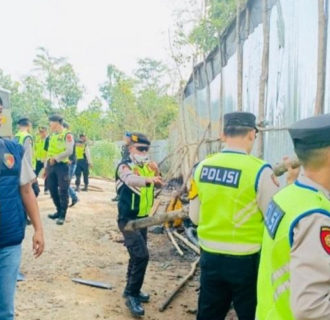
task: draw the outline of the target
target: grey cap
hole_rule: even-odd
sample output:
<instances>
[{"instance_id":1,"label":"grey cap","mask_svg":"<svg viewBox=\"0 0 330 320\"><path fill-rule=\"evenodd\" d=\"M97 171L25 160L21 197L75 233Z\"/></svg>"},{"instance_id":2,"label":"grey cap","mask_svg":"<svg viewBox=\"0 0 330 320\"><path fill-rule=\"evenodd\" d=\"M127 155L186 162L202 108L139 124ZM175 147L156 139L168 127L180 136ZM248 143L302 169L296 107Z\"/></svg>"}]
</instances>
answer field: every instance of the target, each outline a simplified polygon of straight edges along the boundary
<instances>
[{"instance_id":1,"label":"grey cap","mask_svg":"<svg viewBox=\"0 0 330 320\"><path fill-rule=\"evenodd\" d=\"M307 118L299 121L295 123L289 128L289 132L293 141L294 147L297 149L313 149L322 148L330 146L330 113L322 115Z\"/></svg>"},{"instance_id":2,"label":"grey cap","mask_svg":"<svg viewBox=\"0 0 330 320\"><path fill-rule=\"evenodd\" d=\"M242 127L248 127L256 129L256 116L253 114L249 112L231 112L233 113L228 113L224 115L224 128L232 126L237 127L237 126Z\"/></svg>"}]
</instances>

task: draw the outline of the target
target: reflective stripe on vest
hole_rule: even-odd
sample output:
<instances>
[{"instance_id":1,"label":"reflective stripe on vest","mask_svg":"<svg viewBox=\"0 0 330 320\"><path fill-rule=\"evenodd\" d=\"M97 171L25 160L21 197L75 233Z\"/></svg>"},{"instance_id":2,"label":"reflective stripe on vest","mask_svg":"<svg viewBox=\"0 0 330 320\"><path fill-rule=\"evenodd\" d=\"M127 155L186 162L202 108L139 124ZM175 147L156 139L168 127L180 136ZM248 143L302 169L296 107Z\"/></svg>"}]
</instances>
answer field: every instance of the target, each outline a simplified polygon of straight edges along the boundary
<instances>
[{"instance_id":1,"label":"reflective stripe on vest","mask_svg":"<svg viewBox=\"0 0 330 320\"><path fill-rule=\"evenodd\" d=\"M290 246L293 236L293 231L298 222L305 216L317 213L325 214L330 217L330 201L320 192L315 189L296 183L285 188L275 195L268 209L265 223L266 227L262 247L258 278L258 293L257 320L268 320L279 319L294 320L290 305Z\"/></svg>"},{"instance_id":2,"label":"reflective stripe on vest","mask_svg":"<svg viewBox=\"0 0 330 320\"><path fill-rule=\"evenodd\" d=\"M246 255L255 253L259 251L261 245L263 230L263 217L262 213L258 207L256 199L258 181L260 174L264 168L270 166L263 161L250 155L227 152L217 154L201 162L197 168L195 174L195 179L198 192L198 196L201 202L199 224L197 229L201 247L206 251L210 252L237 255Z\"/></svg>"},{"instance_id":3,"label":"reflective stripe on vest","mask_svg":"<svg viewBox=\"0 0 330 320\"><path fill-rule=\"evenodd\" d=\"M47 155L48 158L53 158L66 151L66 135L70 133L68 130L64 130L60 133L53 133L50 137L49 141L49 145ZM69 158L67 157L63 159L60 161L65 163L69 162Z\"/></svg>"}]
</instances>

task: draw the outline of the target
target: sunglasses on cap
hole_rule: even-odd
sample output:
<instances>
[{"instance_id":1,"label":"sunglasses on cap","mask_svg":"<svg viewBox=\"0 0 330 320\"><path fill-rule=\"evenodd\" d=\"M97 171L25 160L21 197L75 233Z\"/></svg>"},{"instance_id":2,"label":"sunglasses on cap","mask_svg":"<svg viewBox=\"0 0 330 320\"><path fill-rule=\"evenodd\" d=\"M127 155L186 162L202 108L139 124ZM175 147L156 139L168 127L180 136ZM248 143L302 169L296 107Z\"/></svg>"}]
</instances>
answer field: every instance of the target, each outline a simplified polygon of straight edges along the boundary
<instances>
[{"instance_id":1,"label":"sunglasses on cap","mask_svg":"<svg viewBox=\"0 0 330 320\"><path fill-rule=\"evenodd\" d=\"M149 150L149 146L137 146L135 147L138 151L143 152L148 152Z\"/></svg>"}]
</instances>

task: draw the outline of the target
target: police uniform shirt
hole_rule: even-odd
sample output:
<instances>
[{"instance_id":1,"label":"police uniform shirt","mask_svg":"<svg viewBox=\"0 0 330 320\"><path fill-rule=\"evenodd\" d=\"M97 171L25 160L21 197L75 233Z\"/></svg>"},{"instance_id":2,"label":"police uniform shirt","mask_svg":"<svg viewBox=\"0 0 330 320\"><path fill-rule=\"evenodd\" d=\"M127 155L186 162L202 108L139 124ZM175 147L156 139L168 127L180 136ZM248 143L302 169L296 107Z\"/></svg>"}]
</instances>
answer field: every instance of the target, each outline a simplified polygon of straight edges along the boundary
<instances>
[{"instance_id":1,"label":"police uniform shirt","mask_svg":"<svg viewBox=\"0 0 330 320\"><path fill-rule=\"evenodd\" d=\"M290 304L294 315L299 319L305 319L330 320L330 256L326 249L330 248L330 243L322 244L320 233L321 227L330 226L330 218L322 214L316 213L302 218L294 229L294 234L293 243L290 253L290 281L291 299ZM330 201L330 191L310 179L301 173L298 179L299 182L305 185L310 186L322 192ZM324 245L328 245L328 248L324 248Z\"/></svg>"},{"instance_id":2,"label":"police uniform shirt","mask_svg":"<svg viewBox=\"0 0 330 320\"><path fill-rule=\"evenodd\" d=\"M265 167L261 173L257 190L257 203L259 208L263 213L265 217L267 211L268 205L273 196L279 191L279 185L276 179L272 170L269 167ZM198 225L200 208L200 201L197 196L194 199L190 200L189 213L190 218L194 224ZM235 152L246 153L244 150L231 148L225 148L224 151L231 151Z\"/></svg>"},{"instance_id":3,"label":"police uniform shirt","mask_svg":"<svg viewBox=\"0 0 330 320\"><path fill-rule=\"evenodd\" d=\"M36 177L31 165L26 154L24 154L21 165L20 181L20 185L22 186L32 182L35 178Z\"/></svg>"},{"instance_id":4,"label":"police uniform shirt","mask_svg":"<svg viewBox=\"0 0 330 320\"><path fill-rule=\"evenodd\" d=\"M30 164L32 167L33 159L33 141L31 137L27 137L24 142L23 146L24 150L24 155L26 156L27 160Z\"/></svg>"},{"instance_id":5,"label":"police uniform shirt","mask_svg":"<svg viewBox=\"0 0 330 320\"><path fill-rule=\"evenodd\" d=\"M89 147L86 143L85 152L86 160L88 164L89 164L93 163L91 161L91 157Z\"/></svg>"},{"instance_id":6,"label":"police uniform shirt","mask_svg":"<svg viewBox=\"0 0 330 320\"><path fill-rule=\"evenodd\" d=\"M119 166L118 171L118 175L121 181L123 181L126 185L134 187L145 187L146 185L146 181L145 177L142 177L134 173L128 165L124 164L123 164Z\"/></svg>"},{"instance_id":7,"label":"police uniform shirt","mask_svg":"<svg viewBox=\"0 0 330 320\"><path fill-rule=\"evenodd\" d=\"M74 141L73 137L71 133L68 133L66 136L66 150L60 154L55 157L54 157L57 162L59 162L64 159L69 157L73 153L74 149Z\"/></svg>"},{"instance_id":8,"label":"police uniform shirt","mask_svg":"<svg viewBox=\"0 0 330 320\"><path fill-rule=\"evenodd\" d=\"M74 141L73 137L71 133L68 133L66 136L66 150L60 154L53 158L57 161L55 162L61 162L61 160L62 160L69 157L73 154L74 148ZM49 142L45 142L45 150L48 150L49 146ZM51 137L50 135L49 137ZM47 165L47 162L46 163Z\"/></svg>"}]
</instances>

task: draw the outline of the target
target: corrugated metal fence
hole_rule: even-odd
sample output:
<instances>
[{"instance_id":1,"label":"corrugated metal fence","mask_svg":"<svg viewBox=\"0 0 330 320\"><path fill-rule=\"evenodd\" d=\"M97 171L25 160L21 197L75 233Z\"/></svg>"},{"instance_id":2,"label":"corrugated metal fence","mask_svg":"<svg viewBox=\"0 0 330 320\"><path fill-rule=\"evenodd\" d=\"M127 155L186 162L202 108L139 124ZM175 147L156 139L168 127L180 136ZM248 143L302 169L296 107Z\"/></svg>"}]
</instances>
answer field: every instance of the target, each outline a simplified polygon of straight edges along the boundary
<instances>
[{"instance_id":1,"label":"corrugated metal fence","mask_svg":"<svg viewBox=\"0 0 330 320\"><path fill-rule=\"evenodd\" d=\"M243 66L241 71L242 83L242 110L256 113L258 120L265 120L260 124L267 129L263 134L264 141L261 146L261 150L265 159L271 163L279 161L283 155L294 153L287 130L277 130L287 127L295 121L314 114L317 86L318 39L319 28L318 0L251 0L242 11L240 21L240 39L242 48ZM227 29L221 39L221 46L210 53L205 62L196 66L185 88L180 109L180 120L172 127L169 144L174 154L172 165L173 172L178 170L187 175L192 164L196 161L205 157L207 153L219 150L219 142L205 143L196 151L197 146L203 135L210 139L218 139L221 126L221 120L224 113L237 110L238 57L237 52L236 25L234 21ZM263 70L263 62L265 31L269 33L269 63L267 64L268 74L266 79L264 104L261 110L259 105L261 77ZM330 112L330 50L327 52L327 64L325 102L324 112ZM208 94L212 103L208 105ZM330 31L327 38L330 44ZM267 11L263 5L267 2ZM267 24L268 31L265 27L264 20ZM206 129L210 122L210 130Z\"/></svg>"}]
</instances>

